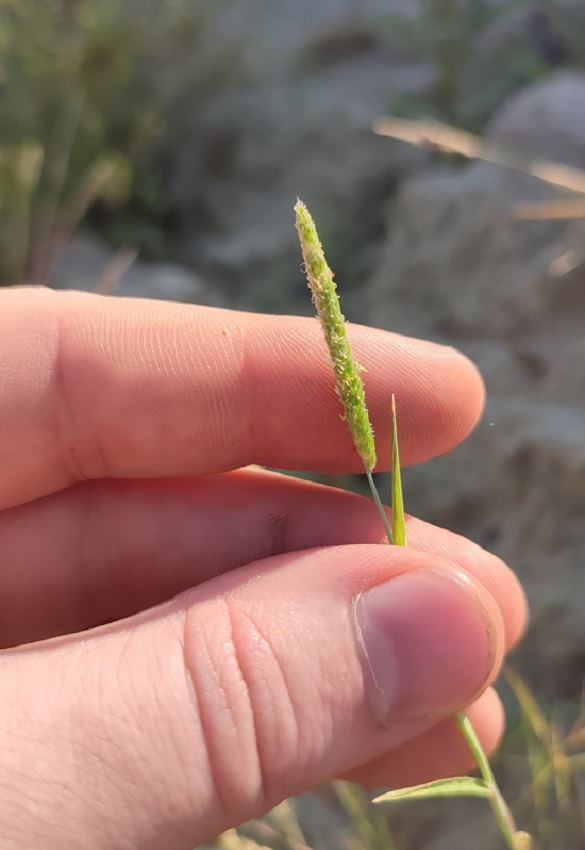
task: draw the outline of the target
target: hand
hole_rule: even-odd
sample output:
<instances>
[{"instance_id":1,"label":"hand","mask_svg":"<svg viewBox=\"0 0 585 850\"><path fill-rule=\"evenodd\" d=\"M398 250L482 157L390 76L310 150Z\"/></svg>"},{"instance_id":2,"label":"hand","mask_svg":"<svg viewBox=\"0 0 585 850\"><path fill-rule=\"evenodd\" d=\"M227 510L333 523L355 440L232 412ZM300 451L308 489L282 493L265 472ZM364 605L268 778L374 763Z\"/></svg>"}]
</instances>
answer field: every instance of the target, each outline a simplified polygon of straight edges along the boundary
<instances>
[{"instance_id":1,"label":"hand","mask_svg":"<svg viewBox=\"0 0 585 850\"><path fill-rule=\"evenodd\" d=\"M22 288L0 292L0 646L1 848L113 850L120 848L186 850L235 824L260 815L282 799L340 775L374 786L412 783L471 769L471 759L450 715L466 706L487 751L494 747L503 729L500 703L489 685L524 626L526 604L515 578L499 560L458 536L409 518L407 549L385 545L378 516L367 499L254 467L361 472L334 393L333 379L317 320L254 315L178 305ZM349 332L356 356L365 366L366 391L381 458L389 457L389 394L398 399L402 460L411 465L448 450L465 436L481 414L482 384L473 366L453 350L353 325Z\"/></svg>"}]
</instances>

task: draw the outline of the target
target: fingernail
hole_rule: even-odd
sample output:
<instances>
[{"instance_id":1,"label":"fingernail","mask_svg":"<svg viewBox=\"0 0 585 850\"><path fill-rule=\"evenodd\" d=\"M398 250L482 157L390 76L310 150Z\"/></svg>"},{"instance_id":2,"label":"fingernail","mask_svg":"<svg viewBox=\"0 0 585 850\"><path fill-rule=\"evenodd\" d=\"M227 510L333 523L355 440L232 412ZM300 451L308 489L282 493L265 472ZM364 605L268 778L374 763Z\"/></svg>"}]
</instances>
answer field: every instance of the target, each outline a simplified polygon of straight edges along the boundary
<instances>
[{"instance_id":1,"label":"fingernail","mask_svg":"<svg viewBox=\"0 0 585 850\"><path fill-rule=\"evenodd\" d=\"M360 653L364 668L367 693L376 716L384 723L390 723L405 717L437 715L461 708L480 692L495 662L495 630L487 612L474 592L470 580L464 575L454 575L429 568L425 568L404 574L362 593L354 603L354 619Z\"/></svg>"}]
</instances>

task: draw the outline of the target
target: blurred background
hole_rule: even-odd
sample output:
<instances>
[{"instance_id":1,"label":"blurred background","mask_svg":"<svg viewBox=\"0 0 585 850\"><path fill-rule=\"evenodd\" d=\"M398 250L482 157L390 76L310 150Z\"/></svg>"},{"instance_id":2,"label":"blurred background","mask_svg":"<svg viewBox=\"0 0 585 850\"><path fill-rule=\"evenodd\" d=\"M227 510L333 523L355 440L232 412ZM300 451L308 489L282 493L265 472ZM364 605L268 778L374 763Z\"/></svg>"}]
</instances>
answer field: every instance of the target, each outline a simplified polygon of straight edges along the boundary
<instances>
[{"instance_id":1,"label":"blurred background","mask_svg":"<svg viewBox=\"0 0 585 850\"><path fill-rule=\"evenodd\" d=\"M464 534L507 559L526 586L532 612L530 632L512 660L543 711L540 731L527 695L521 710L509 691L502 690L513 722L501 759L520 808L543 848L585 848L581 781L575 759L564 763L566 785L559 785L558 748L580 715L585 659L585 170L585 3L581 0L99 0L0 0L0 285L28 282L277 313L311 313L291 211L298 195L309 205L317 223L349 319L455 345L474 359L485 377L489 398L483 422L466 443L445 457L404 473L407 510ZM327 793L296 803L306 833L279 839L323 848L498 847L482 805L468 802L464 817L451 803L421 813L405 807L393 818L400 843L354 817L352 834L338 830L338 800ZM388 137L373 133L373 123L382 116L393 116ZM363 811L353 798L340 807L347 813ZM532 790L540 770L548 770L536 798ZM474 134L461 137L443 124Z\"/></svg>"}]
</instances>

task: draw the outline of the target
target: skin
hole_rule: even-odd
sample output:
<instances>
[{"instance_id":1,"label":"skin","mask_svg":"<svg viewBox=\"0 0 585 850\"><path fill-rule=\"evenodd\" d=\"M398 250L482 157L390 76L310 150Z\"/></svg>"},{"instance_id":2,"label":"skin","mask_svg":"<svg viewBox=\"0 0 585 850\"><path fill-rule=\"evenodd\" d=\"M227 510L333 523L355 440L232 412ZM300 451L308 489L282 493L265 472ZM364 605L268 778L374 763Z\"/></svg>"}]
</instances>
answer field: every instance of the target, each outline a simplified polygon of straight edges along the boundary
<instances>
[{"instance_id":1,"label":"skin","mask_svg":"<svg viewBox=\"0 0 585 850\"><path fill-rule=\"evenodd\" d=\"M409 517L406 549L385 545L376 511L367 499L275 473L260 467L348 473L361 471L333 391L333 377L316 321L18 287L0 293L0 551L3 555L0 573L0 831L3 847L187 850L227 828L264 813L281 799L342 775L372 786L409 784L465 771L474 767L451 717L465 706L487 751L497 744L503 725L501 706L490 684L525 626L526 606L518 581L501 561L462 538ZM472 364L454 350L352 325L350 339L363 373L379 458L388 457L389 397L394 391L399 407L402 461L412 465L449 450L465 437L482 413L482 381ZM409 584L395 653L408 681L388 714L378 712L352 613L370 591L403 587Z\"/></svg>"}]
</instances>

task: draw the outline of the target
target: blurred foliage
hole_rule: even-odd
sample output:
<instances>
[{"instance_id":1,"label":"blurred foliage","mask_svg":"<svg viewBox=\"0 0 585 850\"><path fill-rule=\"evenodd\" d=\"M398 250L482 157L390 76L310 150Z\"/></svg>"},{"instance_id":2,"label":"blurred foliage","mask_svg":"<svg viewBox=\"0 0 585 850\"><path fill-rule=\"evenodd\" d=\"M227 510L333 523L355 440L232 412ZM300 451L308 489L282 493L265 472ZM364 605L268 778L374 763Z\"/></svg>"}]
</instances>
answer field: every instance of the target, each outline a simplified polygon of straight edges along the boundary
<instances>
[{"instance_id":1,"label":"blurred foliage","mask_svg":"<svg viewBox=\"0 0 585 850\"><path fill-rule=\"evenodd\" d=\"M168 257L176 214L168 200L165 149L180 157L185 138L196 139L200 120L211 101L222 91L242 87L253 80L251 46L221 30L221 14L235 5L231 0L0 0L0 284L25 279L43 282L57 245L68 238L82 219L117 247L129 244L147 258ZM419 14L410 17L389 12L375 20L366 19L360 2L348 3L348 24L359 29L341 33L328 45L321 39L313 48L324 62L328 49L352 56L371 49L381 36L415 58L430 60L436 74L433 84L424 95L406 92L391 104L390 112L407 117L433 116L479 132L490 110L510 91L547 73L551 66L551 33L576 49L571 36L580 29L565 16L557 23L555 0L536 3L532 0L419 0ZM535 9L529 33L496 55L487 51L483 59L476 47L488 28L514 10ZM342 263L348 267L359 252L343 237L333 241L345 246Z\"/></svg>"},{"instance_id":2,"label":"blurred foliage","mask_svg":"<svg viewBox=\"0 0 585 850\"><path fill-rule=\"evenodd\" d=\"M554 68L567 62L570 56L562 35L558 31L555 3L549 0L545 4L534 0L505 0L495 3L484 0L419 0L419 14L412 18L393 13L385 15L380 22L380 29L394 42L415 55L430 60L435 72L435 80L427 93L402 94L390 106L389 112L397 116L414 119L433 117L475 132L480 132L489 113L509 94L521 86L542 79ZM478 49L486 32L500 26L502 31L501 43Z\"/></svg>"},{"instance_id":3,"label":"blurred foliage","mask_svg":"<svg viewBox=\"0 0 585 850\"><path fill-rule=\"evenodd\" d=\"M68 237L96 200L117 212L109 218L140 248L163 242L162 225L166 211L157 146L172 113L184 110L196 116L209 99L236 74L243 77L245 60L240 48L229 41L218 48L209 31L222 6L222 1L153 0L4 0L0 4L0 284L22 280L43 281L56 246Z\"/></svg>"},{"instance_id":4,"label":"blurred foliage","mask_svg":"<svg viewBox=\"0 0 585 850\"><path fill-rule=\"evenodd\" d=\"M504 672L505 681L512 692L519 708L518 714L508 710L508 729L498 760L508 779L509 786L516 788L515 813L521 824L529 830L539 850L565 850L582 847L585 834L585 786L583 777L585 769L585 703L582 698L581 704L559 703L546 710L538 703L527 684L513 668L507 667Z\"/></svg>"}]
</instances>

